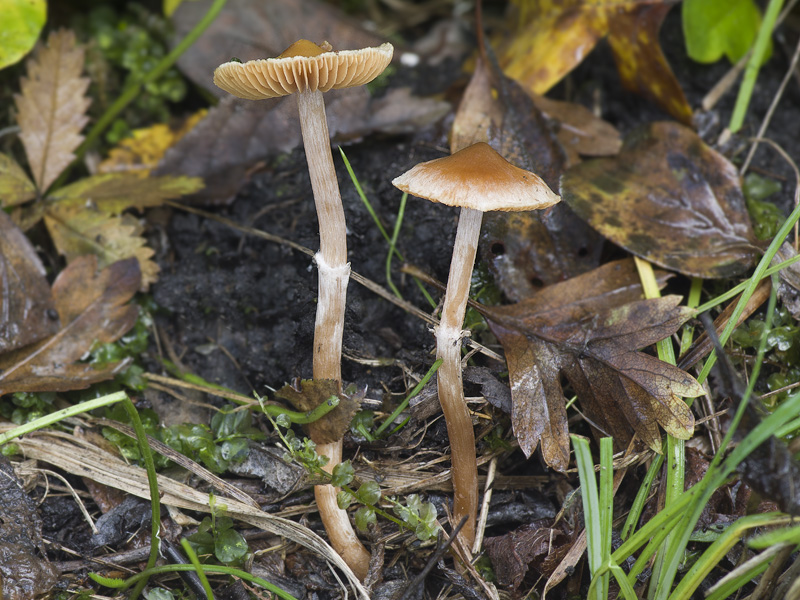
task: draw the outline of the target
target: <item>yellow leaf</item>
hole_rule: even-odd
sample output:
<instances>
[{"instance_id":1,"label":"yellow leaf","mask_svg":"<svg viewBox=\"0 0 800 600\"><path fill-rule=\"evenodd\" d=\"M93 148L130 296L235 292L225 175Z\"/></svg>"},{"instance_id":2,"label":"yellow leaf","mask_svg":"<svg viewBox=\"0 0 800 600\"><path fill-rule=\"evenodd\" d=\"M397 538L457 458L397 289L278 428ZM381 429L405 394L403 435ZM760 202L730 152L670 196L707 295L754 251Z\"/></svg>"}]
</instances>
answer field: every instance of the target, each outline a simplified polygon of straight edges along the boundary
<instances>
[{"instance_id":1,"label":"yellow leaf","mask_svg":"<svg viewBox=\"0 0 800 600\"><path fill-rule=\"evenodd\" d=\"M142 209L161 205L165 200L172 199L199 191L203 186L202 178L181 176L141 177L133 173L117 173L91 176L59 189L48 198L57 205L87 207L105 215L116 215L128 208Z\"/></svg>"},{"instance_id":2,"label":"yellow leaf","mask_svg":"<svg viewBox=\"0 0 800 600\"><path fill-rule=\"evenodd\" d=\"M71 31L61 30L50 34L47 45L38 47L35 56L27 61L27 76L21 79L21 93L14 96L18 112L18 123L21 130L20 134L36 185L44 192L74 158L73 152L84 138L79 134L89 119L85 113L91 101L84 95L89 84L89 79L80 76L83 68L84 50L76 44L74 35Z\"/></svg>"},{"instance_id":3,"label":"yellow leaf","mask_svg":"<svg viewBox=\"0 0 800 600\"><path fill-rule=\"evenodd\" d=\"M98 166L98 173L134 172L143 176L149 173L159 162L167 150L173 146L201 120L205 117L208 111L204 108L192 115L182 122L178 128L173 128L166 124L159 124L146 128L134 130L131 137L123 140L109 152L109 157Z\"/></svg>"},{"instance_id":4,"label":"yellow leaf","mask_svg":"<svg viewBox=\"0 0 800 600\"><path fill-rule=\"evenodd\" d=\"M75 204L56 204L49 209L44 218L45 224L58 251L66 257L68 262L88 254L97 255L99 269L127 258L134 257L138 259L142 275L141 291L146 291L151 283L157 281L159 266L151 260L154 251L147 246L144 238L140 237L141 229L136 219L130 215L120 217L112 216Z\"/></svg>"},{"instance_id":5,"label":"yellow leaf","mask_svg":"<svg viewBox=\"0 0 800 600\"><path fill-rule=\"evenodd\" d=\"M0 206L5 207L11 207L25 202L35 197L35 187L27 176L24 171L14 159L4 154L0 154Z\"/></svg>"}]
</instances>

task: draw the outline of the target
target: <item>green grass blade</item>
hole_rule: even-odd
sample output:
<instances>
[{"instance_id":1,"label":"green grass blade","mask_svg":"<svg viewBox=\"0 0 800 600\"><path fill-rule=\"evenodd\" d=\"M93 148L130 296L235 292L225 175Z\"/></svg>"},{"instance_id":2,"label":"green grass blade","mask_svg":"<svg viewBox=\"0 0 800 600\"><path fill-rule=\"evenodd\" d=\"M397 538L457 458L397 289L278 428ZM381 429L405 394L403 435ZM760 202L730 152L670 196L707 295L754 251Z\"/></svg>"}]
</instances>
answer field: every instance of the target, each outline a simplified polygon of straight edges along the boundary
<instances>
[{"instance_id":1,"label":"green grass blade","mask_svg":"<svg viewBox=\"0 0 800 600\"><path fill-rule=\"evenodd\" d=\"M186 538L181 538L181 545L186 555L194 569L206 594L207 600L214 600L214 595L212 589L195 552Z\"/></svg>"}]
</instances>

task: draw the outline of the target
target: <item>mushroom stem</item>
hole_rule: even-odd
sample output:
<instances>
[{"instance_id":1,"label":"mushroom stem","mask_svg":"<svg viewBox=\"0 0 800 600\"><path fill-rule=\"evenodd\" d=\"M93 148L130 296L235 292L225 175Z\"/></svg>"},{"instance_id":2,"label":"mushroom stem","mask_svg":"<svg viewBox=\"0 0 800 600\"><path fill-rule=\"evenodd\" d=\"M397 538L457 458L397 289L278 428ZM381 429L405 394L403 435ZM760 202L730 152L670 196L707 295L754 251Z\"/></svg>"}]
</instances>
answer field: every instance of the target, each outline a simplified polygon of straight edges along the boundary
<instances>
[{"instance_id":1,"label":"mushroom stem","mask_svg":"<svg viewBox=\"0 0 800 600\"><path fill-rule=\"evenodd\" d=\"M452 480L454 489L454 518L457 523L466 515L468 519L460 533L467 549L471 549L474 539L478 502L477 467L474 432L471 417L464 398L461 365L461 347L462 329L481 225L483 211L462 207L460 215L440 324L436 327L437 355L443 362L437 373L439 399L445 418L450 443Z\"/></svg>"},{"instance_id":2,"label":"mushroom stem","mask_svg":"<svg viewBox=\"0 0 800 600\"><path fill-rule=\"evenodd\" d=\"M328 379L338 381L341 388L341 351L344 323L346 296L350 267L347 258L345 218L331 151L323 98L320 90L297 93L300 122L320 230L320 250L315 257L318 270L319 287L313 350L313 379ZM355 534L346 512L338 507L336 497L338 490L331 485L315 486L315 495L320 515L332 545L362 581L367 575L370 556ZM330 458L325 470L330 471L341 461L342 441L317 446L318 453Z\"/></svg>"}]
</instances>

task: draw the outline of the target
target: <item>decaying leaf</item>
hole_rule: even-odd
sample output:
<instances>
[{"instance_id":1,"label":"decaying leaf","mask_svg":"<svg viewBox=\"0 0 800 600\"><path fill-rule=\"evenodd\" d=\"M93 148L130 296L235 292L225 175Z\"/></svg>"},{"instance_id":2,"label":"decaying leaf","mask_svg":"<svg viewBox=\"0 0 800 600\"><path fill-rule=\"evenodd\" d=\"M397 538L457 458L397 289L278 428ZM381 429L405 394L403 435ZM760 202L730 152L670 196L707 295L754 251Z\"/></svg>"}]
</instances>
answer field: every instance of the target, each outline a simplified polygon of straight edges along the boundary
<instances>
[{"instance_id":1,"label":"decaying leaf","mask_svg":"<svg viewBox=\"0 0 800 600\"><path fill-rule=\"evenodd\" d=\"M659 46L658 33L665 14L677 2L669 0L522 0L518 13L511 16L517 33L501 43L501 62L506 74L534 93L543 94L580 63L601 39L607 35L624 86L655 101L682 123L691 124L692 111Z\"/></svg>"},{"instance_id":2,"label":"decaying leaf","mask_svg":"<svg viewBox=\"0 0 800 600\"><path fill-rule=\"evenodd\" d=\"M612 156L618 153L623 143L619 131L608 122L596 116L588 109L581 104L553 99L531 93L530 94L534 104L542 113L546 117L557 124L557 138L567 153L570 165L579 163L579 156Z\"/></svg>"},{"instance_id":3,"label":"decaying leaf","mask_svg":"<svg viewBox=\"0 0 800 600\"><path fill-rule=\"evenodd\" d=\"M519 213L495 212L485 214L481 247L482 257L487 263L500 289L512 300L520 300L536 292L541 285L553 283L589 270L598 264L603 242L602 238L569 210L562 202L548 210ZM527 93L500 72L488 68L483 60L479 58L472 78L465 92L455 118L452 130L451 150L455 151L478 141L486 141L510 161L520 167L538 173L554 190L566 165L565 156L550 127Z\"/></svg>"},{"instance_id":4,"label":"decaying leaf","mask_svg":"<svg viewBox=\"0 0 800 600\"><path fill-rule=\"evenodd\" d=\"M98 173L109 173L132 172L144 177L155 168L167 150L174 145L200 121L207 115L208 109L202 109L181 122L178 126L173 128L170 124L161 123L145 128L134 130L131 137L123 139L116 147L110 150L107 158L101 162L98 168Z\"/></svg>"},{"instance_id":5,"label":"decaying leaf","mask_svg":"<svg viewBox=\"0 0 800 600\"><path fill-rule=\"evenodd\" d=\"M142 209L161 205L166 200L194 193L203 188L203 181L198 177L141 177L133 173L118 173L91 176L64 187L49 195L48 199L60 205L73 206L88 206L92 209L107 215L116 215L128 208Z\"/></svg>"},{"instance_id":6,"label":"decaying leaf","mask_svg":"<svg viewBox=\"0 0 800 600\"><path fill-rule=\"evenodd\" d=\"M133 257L139 261L141 272L141 291L146 291L157 279L159 267L152 259L155 251L146 245L146 241L141 235L141 228L137 219L130 215L112 216L75 204L57 204L50 207L45 215L44 220L56 248L70 263L80 257L89 254L95 255L98 260L98 268L103 268L118 261Z\"/></svg>"},{"instance_id":7,"label":"decaying leaf","mask_svg":"<svg viewBox=\"0 0 800 600\"><path fill-rule=\"evenodd\" d=\"M695 397L703 393L702 387L689 374L652 356L636 351L671 335L691 314L690 310L678 306L681 297L673 296L641 301L641 289L631 260L610 263L564 282L547 287L531 298L510 306L481 308L483 313L505 350L512 390L512 422L515 434L525 454L529 457L540 442L545 463L561 472L567 468L569 457L567 418L561 376L567 380L577 394L583 411L594 427L624 447L634 431L642 441L658 452L662 448L657 424L676 437L687 440L693 431L694 417L682 397Z\"/></svg>"},{"instance_id":8,"label":"decaying leaf","mask_svg":"<svg viewBox=\"0 0 800 600\"><path fill-rule=\"evenodd\" d=\"M302 380L296 379L292 384L288 384L275 392L275 396L288 401L299 411L310 411L326 401L332 396L338 396L340 400L339 405L319 420L304 426L305 431L316 444L327 444L340 440L348 428L353 417L360 407L359 402L352 396L338 392L339 387L338 382L331 380Z\"/></svg>"},{"instance_id":9,"label":"decaying leaf","mask_svg":"<svg viewBox=\"0 0 800 600\"><path fill-rule=\"evenodd\" d=\"M36 189L24 171L14 159L4 154L0 153L0 207L12 207L28 201L35 197Z\"/></svg>"},{"instance_id":10,"label":"decaying leaf","mask_svg":"<svg viewBox=\"0 0 800 600\"><path fill-rule=\"evenodd\" d=\"M24 490L23 484L15 474L10 462L4 457L0 457L0 596L7 600L27 600L48 594L59 579L59 570L44 558L39 557L44 555L43 549L42 520L37 510L37 504Z\"/></svg>"},{"instance_id":11,"label":"decaying leaf","mask_svg":"<svg viewBox=\"0 0 800 600\"><path fill-rule=\"evenodd\" d=\"M4 211L0 210L0 354L35 342L58 331L58 324L53 311L54 307L49 285L45 277L45 270L32 245Z\"/></svg>"},{"instance_id":12,"label":"decaying leaf","mask_svg":"<svg viewBox=\"0 0 800 600\"><path fill-rule=\"evenodd\" d=\"M708 146L691 130L673 122L659 122L644 126L628 136L618 157L587 161L569 169L562 178L561 195L574 211L606 237L622 247L659 265L689 275L708 278L734 276L746 270L760 253L759 244L753 232L736 168L726 159Z\"/></svg>"},{"instance_id":13,"label":"decaying leaf","mask_svg":"<svg viewBox=\"0 0 800 600\"><path fill-rule=\"evenodd\" d=\"M550 527L548 520L538 520L501 536L486 538L485 545L499 584L516 590L521 585L526 574L531 569L547 577L568 551L572 543L564 531Z\"/></svg>"},{"instance_id":14,"label":"decaying leaf","mask_svg":"<svg viewBox=\"0 0 800 600\"><path fill-rule=\"evenodd\" d=\"M46 46L40 46L33 57L27 63L27 76L21 80L21 93L14 96L18 112L18 121L21 131L20 136L38 189L44 192L74 158L73 152L83 139L80 132L89 120L85 113L91 101L84 95L89 85L89 79L80 76L83 68L84 53L82 48L76 45L74 34L66 29L51 33Z\"/></svg>"},{"instance_id":15,"label":"decaying leaf","mask_svg":"<svg viewBox=\"0 0 800 600\"><path fill-rule=\"evenodd\" d=\"M53 285L52 293L62 328L54 335L34 344L0 355L0 396L14 392L62 391L84 389L94 383L111 378L126 365L125 361L109 364L98 368L88 363L80 362L95 343L106 343L116 341L133 326L137 318L138 308L128 302L139 287L141 277L138 263L134 258L120 261L102 270L98 270L96 257L92 255L79 258L61 272Z\"/></svg>"}]
</instances>

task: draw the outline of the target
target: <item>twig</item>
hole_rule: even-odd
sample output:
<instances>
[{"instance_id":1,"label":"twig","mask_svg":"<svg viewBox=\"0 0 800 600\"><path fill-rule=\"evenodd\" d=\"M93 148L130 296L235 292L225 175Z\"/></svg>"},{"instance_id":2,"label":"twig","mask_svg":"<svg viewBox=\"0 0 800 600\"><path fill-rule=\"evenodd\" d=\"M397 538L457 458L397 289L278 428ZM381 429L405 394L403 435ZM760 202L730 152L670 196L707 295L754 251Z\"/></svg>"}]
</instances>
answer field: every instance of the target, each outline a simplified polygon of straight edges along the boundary
<instances>
[{"instance_id":1,"label":"twig","mask_svg":"<svg viewBox=\"0 0 800 600\"><path fill-rule=\"evenodd\" d=\"M476 529L476 534L472 550L474 555L478 554L482 546L493 488L497 462L497 456L494 456L489 463L488 470L484 487L484 491L481 509Z\"/></svg>"}]
</instances>

